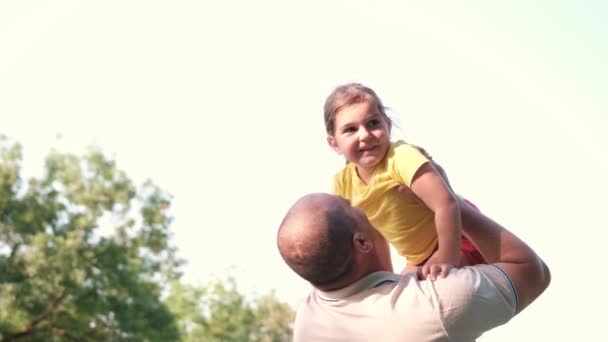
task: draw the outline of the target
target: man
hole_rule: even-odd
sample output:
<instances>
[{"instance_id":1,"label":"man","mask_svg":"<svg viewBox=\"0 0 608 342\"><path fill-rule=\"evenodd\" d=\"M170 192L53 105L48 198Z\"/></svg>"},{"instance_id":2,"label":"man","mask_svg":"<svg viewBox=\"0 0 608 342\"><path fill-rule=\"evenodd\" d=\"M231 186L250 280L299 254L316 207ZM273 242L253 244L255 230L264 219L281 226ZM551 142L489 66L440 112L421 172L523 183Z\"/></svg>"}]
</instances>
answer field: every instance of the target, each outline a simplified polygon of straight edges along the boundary
<instances>
[{"instance_id":1,"label":"man","mask_svg":"<svg viewBox=\"0 0 608 342\"><path fill-rule=\"evenodd\" d=\"M490 264L454 269L444 278L422 280L414 273L399 275L389 272L393 268L376 253L385 243L360 209L351 206L348 201L333 195L318 193L304 196L293 205L282 222L277 238L278 248L284 260L295 272L315 287L297 312L294 330L294 341L473 341L486 331L503 324L534 301L550 283L550 274L546 265L527 245L501 226L470 206L461 205L464 232Z\"/></svg>"}]
</instances>

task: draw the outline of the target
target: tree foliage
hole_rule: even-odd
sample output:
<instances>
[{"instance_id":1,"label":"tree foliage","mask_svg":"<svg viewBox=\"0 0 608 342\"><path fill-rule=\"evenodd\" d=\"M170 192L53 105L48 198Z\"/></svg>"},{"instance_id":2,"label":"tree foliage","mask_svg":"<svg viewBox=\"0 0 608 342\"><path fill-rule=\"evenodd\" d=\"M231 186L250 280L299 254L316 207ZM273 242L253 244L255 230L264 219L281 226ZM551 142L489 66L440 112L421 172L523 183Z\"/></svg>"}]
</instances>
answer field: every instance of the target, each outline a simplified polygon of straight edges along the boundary
<instances>
[{"instance_id":1,"label":"tree foliage","mask_svg":"<svg viewBox=\"0 0 608 342\"><path fill-rule=\"evenodd\" d=\"M149 181L137 189L129 178L98 150L92 150L82 157L54 152L47 157L43 176L25 183L20 176L22 153L21 146L2 137L0 141L0 335L4 342L26 337L29 341L88 340L176 340L179 336L175 318L159 298L163 281L178 278L175 250L169 245L168 230L171 219L166 213L170 197Z\"/></svg>"},{"instance_id":2,"label":"tree foliage","mask_svg":"<svg viewBox=\"0 0 608 342\"><path fill-rule=\"evenodd\" d=\"M170 196L149 181L138 187L109 159L98 150L92 149L83 156L51 152L46 159L43 176L25 181L21 178L22 147L0 135L0 341L221 341L255 341L266 342L291 340L291 324L294 312L271 293L248 301L237 291L235 279L211 283L205 287L195 287L181 284L178 270L181 263L169 239L170 215ZM169 293L163 301L163 293Z\"/></svg>"},{"instance_id":3,"label":"tree foliage","mask_svg":"<svg viewBox=\"0 0 608 342\"><path fill-rule=\"evenodd\" d=\"M237 289L236 282L232 277L226 280L212 282L202 287L187 286L176 282L172 285L171 293L167 299L167 304L179 319L179 329L184 341L191 342L197 341L206 342L234 341L273 342L291 341L294 312L288 305L278 300L273 293L255 297L252 301L248 301Z\"/></svg>"}]
</instances>

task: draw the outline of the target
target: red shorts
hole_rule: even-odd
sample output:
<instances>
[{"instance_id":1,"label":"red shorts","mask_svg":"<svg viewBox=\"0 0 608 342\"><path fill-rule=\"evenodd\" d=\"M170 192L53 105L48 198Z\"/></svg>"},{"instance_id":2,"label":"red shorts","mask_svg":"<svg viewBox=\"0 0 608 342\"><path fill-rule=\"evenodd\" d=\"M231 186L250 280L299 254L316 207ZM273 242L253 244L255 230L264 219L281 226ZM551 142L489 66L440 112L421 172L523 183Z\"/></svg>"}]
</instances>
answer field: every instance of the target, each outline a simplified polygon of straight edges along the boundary
<instances>
[{"instance_id":1,"label":"red shorts","mask_svg":"<svg viewBox=\"0 0 608 342\"><path fill-rule=\"evenodd\" d=\"M478 264L487 264L487 262L481 254L475 247L470 240L469 240L464 236L462 236L462 240L460 248L462 255L461 262L461 266L470 266ZM478 209L474 204L467 200L463 199L466 203L470 205L476 209ZM428 258L417 265L419 266L424 265L428 259ZM436 251L438 247L436 247L435 250Z\"/></svg>"},{"instance_id":2,"label":"red shorts","mask_svg":"<svg viewBox=\"0 0 608 342\"><path fill-rule=\"evenodd\" d=\"M481 254L475 247L470 240L463 236L461 244L461 254L462 252L461 266L470 266L478 264L487 264L487 262Z\"/></svg>"}]
</instances>

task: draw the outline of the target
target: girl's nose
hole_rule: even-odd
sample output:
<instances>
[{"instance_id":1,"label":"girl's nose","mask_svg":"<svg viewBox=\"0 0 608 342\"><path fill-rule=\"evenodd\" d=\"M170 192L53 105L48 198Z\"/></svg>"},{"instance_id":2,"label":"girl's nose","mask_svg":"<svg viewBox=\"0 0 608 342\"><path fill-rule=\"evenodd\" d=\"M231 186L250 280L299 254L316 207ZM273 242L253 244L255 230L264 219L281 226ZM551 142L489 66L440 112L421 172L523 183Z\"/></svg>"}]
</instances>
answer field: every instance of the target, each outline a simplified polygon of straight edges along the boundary
<instances>
[{"instance_id":1,"label":"girl's nose","mask_svg":"<svg viewBox=\"0 0 608 342\"><path fill-rule=\"evenodd\" d=\"M370 137L371 135L367 128L361 128L359 132L359 138L360 140L364 140Z\"/></svg>"}]
</instances>

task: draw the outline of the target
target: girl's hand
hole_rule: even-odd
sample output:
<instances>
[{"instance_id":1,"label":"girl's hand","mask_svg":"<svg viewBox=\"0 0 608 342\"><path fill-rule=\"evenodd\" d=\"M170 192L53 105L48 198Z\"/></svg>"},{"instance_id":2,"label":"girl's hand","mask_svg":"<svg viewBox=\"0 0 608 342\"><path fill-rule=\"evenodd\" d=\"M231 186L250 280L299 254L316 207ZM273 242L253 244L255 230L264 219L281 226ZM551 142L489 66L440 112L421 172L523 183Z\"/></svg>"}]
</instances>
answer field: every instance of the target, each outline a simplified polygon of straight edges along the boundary
<instances>
[{"instance_id":1,"label":"girl's hand","mask_svg":"<svg viewBox=\"0 0 608 342\"><path fill-rule=\"evenodd\" d=\"M438 276L445 278L448 274L451 269L455 268L455 266L450 264L440 263L439 264L435 263L431 263L427 262L423 266L418 268L419 279L427 279L428 276L432 281L436 280Z\"/></svg>"},{"instance_id":2,"label":"girl's hand","mask_svg":"<svg viewBox=\"0 0 608 342\"><path fill-rule=\"evenodd\" d=\"M459 263L458 260L454 260L442 259L438 254L439 251L435 251L431 257L427 260L423 266L419 267L419 274L421 275L421 279L425 279L430 276L430 280L434 280L439 276L445 278L451 269L456 268Z\"/></svg>"}]
</instances>

